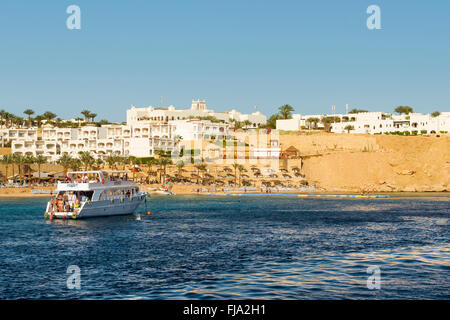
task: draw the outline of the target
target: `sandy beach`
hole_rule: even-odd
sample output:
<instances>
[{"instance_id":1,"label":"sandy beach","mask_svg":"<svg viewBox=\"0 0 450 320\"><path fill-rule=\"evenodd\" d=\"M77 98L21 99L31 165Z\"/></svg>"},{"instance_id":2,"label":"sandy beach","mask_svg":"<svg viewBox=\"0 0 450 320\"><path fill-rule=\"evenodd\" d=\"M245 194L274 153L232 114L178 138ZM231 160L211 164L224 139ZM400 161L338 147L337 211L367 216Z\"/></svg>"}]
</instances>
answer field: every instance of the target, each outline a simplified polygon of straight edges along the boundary
<instances>
[{"instance_id":1,"label":"sandy beach","mask_svg":"<svg viewBox=\"0 0 450 320\"><path fill-rule=\"evenodd\" d=\"M222 188L197 185L180 185L176 184L168 186L162 186L158 184L141 184L139 186L141 190L146 191L151 195L161 195L161 191L168 189L172 192L171 196L186 195L194 195L225 194L266 194L265 190L262 193L259 188L256 190L228 189L223 190ZM32 193L32 189L36 192L42 191L47 192L51 191L55 193L56 187L25 187L21 188L0 188L0 198L35 198L50 197L50 193ZM375 192L374 195L387 195L391 198L425 198L433 198L450 199L450 192ZM310 191L292 190L288 191L284 190L272 190L271 194L325 194L360 195L356 192L342 191L338 192L322 191Z\"/></svg>"}]
</instances>

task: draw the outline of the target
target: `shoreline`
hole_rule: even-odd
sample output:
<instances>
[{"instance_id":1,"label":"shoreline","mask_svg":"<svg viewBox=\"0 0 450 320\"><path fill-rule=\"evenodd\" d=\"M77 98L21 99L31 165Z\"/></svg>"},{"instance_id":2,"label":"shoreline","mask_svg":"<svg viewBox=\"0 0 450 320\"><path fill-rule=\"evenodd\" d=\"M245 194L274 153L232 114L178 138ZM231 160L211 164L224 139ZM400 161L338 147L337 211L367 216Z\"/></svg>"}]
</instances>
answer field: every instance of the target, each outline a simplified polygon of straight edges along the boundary
<instances>
[{"instance_id":1,"label":"shoreline","mask_svg":"<svg viewBox=\"0 0 450 320\"><path fill-rule=\"evenodd\" d=\"M285 192L280 191L271 193L251 192L234 191L220 192L199 192L199 193L190 191L178 192L171 195L160 194L160 193L150 191L149 194L150 197L158 196L165 197L190 196L211 196L224 197L235 197L241 194L258 196L277 197L277 194L284 195L282 194L301 195L353 195L360 196L360 193L352 192L329 192L325 191L321 192L297 192L293 191ZM403 198L439 198L444 199L448 198L450 201L450 192L378 192L373 195L389 196L382 199ZM0 199L27 198L50 198L50 194L35 194L24 192L20 192L16 193L0 193ZM336 199L346 199L345 197ZM328 200L333 197L327 197ZM304 198L303 196L298 198Z\"/></svg>"}]
</instances>

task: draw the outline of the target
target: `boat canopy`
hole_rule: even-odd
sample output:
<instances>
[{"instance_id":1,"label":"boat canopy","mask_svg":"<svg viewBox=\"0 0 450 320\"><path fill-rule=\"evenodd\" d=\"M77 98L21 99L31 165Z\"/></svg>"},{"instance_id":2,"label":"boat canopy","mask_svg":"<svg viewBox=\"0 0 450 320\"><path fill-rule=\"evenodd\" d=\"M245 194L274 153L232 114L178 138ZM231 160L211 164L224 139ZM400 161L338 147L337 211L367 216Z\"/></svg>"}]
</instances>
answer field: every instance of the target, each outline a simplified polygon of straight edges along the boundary
<instances>
[{"instance_id":1,"label":"boat canopy","mask_svg":"<svg viewBox=\"0 0 450 320\"><path fill-rule=\"evenodd\" d=\"M83 177L87 177L90 182L97 181L95 180L102 181L120 181L124 180L124 181L128 180L128 176L129 172L125 171L114 170L108 171L95 170L91 171L76 171L68 172L67 175L70 179L70 180L75 181L79 179L83 180Z\"/></svg>"},{"instance_id":2,"label":"boat canopy","mask_svg":"<svg viewBox=\"0 0 450 320\"><path fill-rule=\"evenodd\" d=\"M94 171L75 171L69 172L68 171L67 176L72 179L77 176L95 176L99 178L100 180L105 178L105 176L103 172L98 170Z\"/></svg>"}]
</instances>

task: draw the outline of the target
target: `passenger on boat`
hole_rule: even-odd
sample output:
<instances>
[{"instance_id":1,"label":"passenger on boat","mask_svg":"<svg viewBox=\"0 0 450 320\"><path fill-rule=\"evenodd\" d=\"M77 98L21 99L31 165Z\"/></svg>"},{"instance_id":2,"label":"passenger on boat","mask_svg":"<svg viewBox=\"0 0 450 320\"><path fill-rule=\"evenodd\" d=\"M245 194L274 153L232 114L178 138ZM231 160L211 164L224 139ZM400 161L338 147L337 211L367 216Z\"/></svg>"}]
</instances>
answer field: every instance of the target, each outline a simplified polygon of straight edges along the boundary
<instances>
[{"instance_id":1,"label":"passenger on boat","mask_svg":"<svg viewBox=\"0 0 450 320\"><path fill-rule=\"evenodd\" d=\"M57 202L58 211L61 212L63 212L64 206L64 201L62 197L60 196Z\"/></svg>"},{"instance_id":2,"label":"passenger on boat","mask_svg":"<svg viewBox=\"0 0 450 320\"><path fill-rule=\"evenodd\" d=\"M52 198L50 204L51 211L53 212L57 211L57 200L56 198Z\"/></svg>"},{"instance_id":3,"label":"passenger on boat","mask_svg":"<svg viewBox=\"0 0 450 320\"><path fill-rule=\"evenodd\" d=\"M74 204L74 208L78 208L79 206L79 199L77 198L75 198Z\"/></svg>"}]
</instances>

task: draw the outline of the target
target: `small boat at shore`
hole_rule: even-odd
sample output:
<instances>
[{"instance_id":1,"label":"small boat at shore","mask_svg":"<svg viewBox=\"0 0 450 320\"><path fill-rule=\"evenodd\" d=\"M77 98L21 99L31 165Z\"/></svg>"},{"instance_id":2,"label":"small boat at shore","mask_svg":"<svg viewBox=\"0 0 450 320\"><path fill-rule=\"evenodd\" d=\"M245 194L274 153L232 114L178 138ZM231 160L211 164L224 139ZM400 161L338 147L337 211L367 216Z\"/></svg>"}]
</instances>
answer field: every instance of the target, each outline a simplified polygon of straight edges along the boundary
<instances>
[{"instance_id":1,"label":"small boat at shore","mask_svg":"<svg viewBox=\"0 0 450 320\"><path fill-rule=\"evenodd\" d=\"M174 195L174 193L172 191L168 190L158 190L154 191L155 194L164 195Z\"/></svg>"},{"instance_id":2,"label":"small boat at shore","mask_svg":"<svg viewBox=\"0 0 450 320\"><path fill-rule=\"evenodd\" d=\"M46 209L45 216L51 218L70 218L74 219L92 217L123 215L133 214L139 205L146 200L147 192L139 191L137 184L133 181L128 180L127 172L123 171L76 171L67 173L67 182L58 182L57 193L48 203Z\"/></svg>"}]
</instances>

